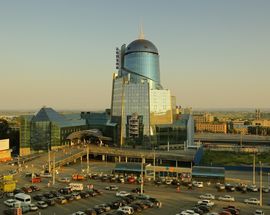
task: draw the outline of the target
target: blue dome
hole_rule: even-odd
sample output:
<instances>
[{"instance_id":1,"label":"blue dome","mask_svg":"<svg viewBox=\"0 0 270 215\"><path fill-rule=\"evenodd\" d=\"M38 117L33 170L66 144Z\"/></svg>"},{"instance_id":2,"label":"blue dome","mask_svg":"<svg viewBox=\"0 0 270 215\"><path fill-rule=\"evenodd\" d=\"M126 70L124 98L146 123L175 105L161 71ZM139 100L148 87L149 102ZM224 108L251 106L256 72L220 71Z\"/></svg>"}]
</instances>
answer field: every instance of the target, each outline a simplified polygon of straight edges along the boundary
<instances>
[{"instance_id":1,"label":"blue dome","mask_svg":"<svg viewBox=\"0 0 270 215\"><path fill-rule=\"evenodd\" d=\"M151 41L143 39L138 39L132 42L127 46L125 54L127 54L135 52L147 52L151 53L158 54L158 50L154 44Z\"/></svg>"}]
</instances>

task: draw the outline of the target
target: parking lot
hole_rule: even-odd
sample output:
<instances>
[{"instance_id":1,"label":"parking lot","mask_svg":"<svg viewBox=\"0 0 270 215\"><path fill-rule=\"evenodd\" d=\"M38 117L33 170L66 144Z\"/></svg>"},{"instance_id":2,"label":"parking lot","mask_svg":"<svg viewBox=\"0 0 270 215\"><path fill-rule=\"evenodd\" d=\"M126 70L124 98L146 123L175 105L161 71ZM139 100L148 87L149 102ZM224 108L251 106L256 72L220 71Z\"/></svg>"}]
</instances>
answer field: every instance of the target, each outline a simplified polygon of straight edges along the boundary
<instances>
[{"instance_id":1,"label":"parking lot","mask_svg":"<svg viewBox=\"0 0 270 215\"><path fill-rule=\"evenodd\" d=\"M217 197L229 194L235 198L235 202L231 203L215 200L214 201L215 205L211 211L216 212L222 211L222 208L229 205L233 205L240 209L241 213L239 214L249 215L253 214L256 209L260 208L259 206L251 205L247 205L243 203L245 199L252 197L259 198L259 192L252 192L242 193L237 191L233 192L218 192L214 184L208 185L204 184L204 188L194 188L191 190L184 186L180 186L180 190L178 192L175 185L169 185L163 184L158 186L146 181L144 188L146 194L158 199L162 202L162 208L150 208L136 214L148 214L173 215L183 210L190 209L200 200L199 196L206 193L211 193ZM86 190L88 184L93 184L96 189L102 190L103 194L99 196L86 198L87 199L74 200L64 205L57 204L54 206L50 206L45 209L41 209L37 212L32 212L28 214L71 214L77 211L83 211L88 208L92 208L96 205L104 203L109 203L118 199L120 197L116 197L116 191L111 191L105 190L106 186L114 184L119 186L119 190L130 191L140 185L136 184L110 182L108 181L103 182L99 179L88 179L78 183L83 183ZM41 183L36 184L42 189L30 194L32 196L52 190L56 190L67 185L67 184L56 181L56 185L48 187L48 182L52 180L49 178L43 178ZM58 177L70 177L75 172L81 172L81 169L85 169L85 163L77 163L60 169ZM91 165L91 172L110 173L112 166L110 163L106 164L101 162L96 163L92 162ZM31 185L29 178L25 176L25 171L24 171L16 175L18 182L18 187L21 187ZM263 206L262 208L266 214L270 214L270 206L267 205L270 203L270 193L263 193ZM6 197L1 201L1 213L8 207L3 204Z\"/></svg>"}]
</instances>

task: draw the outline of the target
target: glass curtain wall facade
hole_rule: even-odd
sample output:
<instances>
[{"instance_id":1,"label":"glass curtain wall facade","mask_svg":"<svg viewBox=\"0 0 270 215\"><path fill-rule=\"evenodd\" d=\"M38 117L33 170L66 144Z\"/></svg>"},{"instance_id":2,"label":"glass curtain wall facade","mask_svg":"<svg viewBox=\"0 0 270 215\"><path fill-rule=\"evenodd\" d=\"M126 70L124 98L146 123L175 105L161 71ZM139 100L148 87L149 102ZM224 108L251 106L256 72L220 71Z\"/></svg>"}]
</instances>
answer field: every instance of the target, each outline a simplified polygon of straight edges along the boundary
<instances>
[{"instance_id":1,"label":"glass curtain wall facade","mask_svg":"<svg viewBox=\"0 0 270 215\"><path fill-rule=\"evenodd\" d=\"M159 64L159 56L156 54L144 52L135 52L133 53L128 54L125 56L124 67L127 69L135 73L137 73L135 74L131 73L130 76L130 81L134 83L139 83L147 78L154 81L159 84L160 83ZM137 76L136 74L140 74L138 75Z\"/></svg>"}]
</instances>

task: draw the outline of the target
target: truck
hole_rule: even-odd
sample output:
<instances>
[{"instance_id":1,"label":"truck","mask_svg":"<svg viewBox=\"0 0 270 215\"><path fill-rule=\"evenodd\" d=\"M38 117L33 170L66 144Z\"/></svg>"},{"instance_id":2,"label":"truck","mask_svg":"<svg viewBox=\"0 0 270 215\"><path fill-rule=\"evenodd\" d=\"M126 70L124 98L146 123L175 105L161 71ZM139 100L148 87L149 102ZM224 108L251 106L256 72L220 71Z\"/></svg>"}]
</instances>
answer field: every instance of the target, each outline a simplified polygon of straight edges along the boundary
<instances>
[{"instance_id":1,"label":"truck","mask_svg":"<svg viewBox=\"0 0 270 215\"><path fill-rule=\"evenodd\" d=\"M0 191L5 193L9 193L13 192L16 188L16 182L13 178L13 175L5 175L0 182Z\"/></svg>"}]
</instances>

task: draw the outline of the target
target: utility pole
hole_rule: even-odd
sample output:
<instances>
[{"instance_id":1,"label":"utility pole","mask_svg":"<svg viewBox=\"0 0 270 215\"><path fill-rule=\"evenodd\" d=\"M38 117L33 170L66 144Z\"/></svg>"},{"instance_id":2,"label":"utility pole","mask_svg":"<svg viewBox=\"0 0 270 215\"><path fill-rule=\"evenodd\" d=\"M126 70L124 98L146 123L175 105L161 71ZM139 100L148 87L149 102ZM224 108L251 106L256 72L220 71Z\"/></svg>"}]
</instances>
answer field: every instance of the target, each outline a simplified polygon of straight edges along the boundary
<instances>
[{"instance_id":1,"label":"utility pole","mask_svg":"<svg viewBox=\"0 0 270 215\"><path fill-rule=\"evenodd\" d=\"M51 163L50 152L50 148L48 143L48 172L51 173Z\"/></svg>"},{"instance_id":2,"label":"utility pole","mask_svg":"<svg viewBox=\"0 0 270 215\"><path fill-rule=\"evenodd\" d=\"M260 160L260 205L262 208L263 203L262 188L262 164Z\"/></svg>"},{"instance_id":3,"label":"utility pole","mask_svg":"<svg viewBox=\"0 0 270 215\"><path fill-rule=\"evenodd\" d=\"M54 152L53 155L53 180L52 184L55 185L55 179L56 175L55 166L55 156L56 152Z\"/></svg>"},{"instance_id":4,"label":"utility pole","mask_svg":"<svg viewBox=\"0 0 270 215\"><path fill-rule=\"evenodd\" d=\"M89 165L89 143L87 143L87 174L89 174L89 168L90 170Z\"/></svg>"},{"instance_id":5,"label":"utility pole","mask_svg":"<svg viewBox=\"0 0 270 215\"><path fill-rule=\"evenodd\" d=\"M144 162L144 158L142 155L141 159L142 157L141 166L141 188L140 193L143 194L143 186L144 182L143 177L143 166Z\"/></svg>"},{"instance_id":6,"label":"utility pole","mask_svg":"<svg viewBox=\"0 0 270 215\"><path fill-rule=\"evenodd\" d=\"M255 152L254 150L253 159L253 185L255 185L256 181L255 176L256 178L255 173L255 167L256 169L255 164Z\"/></svg>"},{"instance_id":7,"label":"utility pole","mask_svg":"<svg viewBox=\"0 0 270 215\"><path fill-rule=\"evenodd\" d=\"M153 161L154 169L154 182L156 179L156 152L154 147L154 157Z\"/></svg>"}]
</instances>

